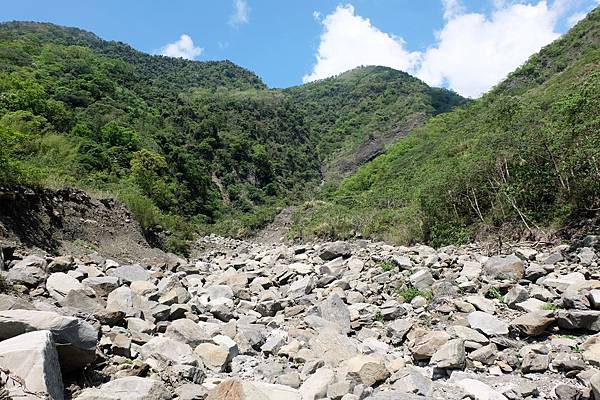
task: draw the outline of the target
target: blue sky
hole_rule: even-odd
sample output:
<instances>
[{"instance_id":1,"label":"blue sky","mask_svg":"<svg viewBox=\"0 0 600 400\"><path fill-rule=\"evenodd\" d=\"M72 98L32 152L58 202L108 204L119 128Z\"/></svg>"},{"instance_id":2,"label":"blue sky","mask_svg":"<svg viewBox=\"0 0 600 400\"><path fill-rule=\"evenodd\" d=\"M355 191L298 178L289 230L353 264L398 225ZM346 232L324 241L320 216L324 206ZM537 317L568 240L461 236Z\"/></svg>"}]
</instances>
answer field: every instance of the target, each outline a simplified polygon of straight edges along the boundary
<instances>
[{"instance_id":1,"label":"blue sky","mask_svg":"<svg viewBox=\"0 0 600 400\"><path fill-rule=\"evenodd\" d=\"M404 70L419 77L432 85L449 87L467 96L477 97L541 47L553 40L600 2L596 0L353 0L346 1L314 0L218 0L213 1L185 0L176 1L72 0L4 0L0 12L0 20L28 20L50 22L89 30L108 40L119 40L147 53L159 53L201 60L215 60L228 59L255 72L271 87L285 87L337 74L358 65L381 64Z\"/></svg>"}]
</instances>

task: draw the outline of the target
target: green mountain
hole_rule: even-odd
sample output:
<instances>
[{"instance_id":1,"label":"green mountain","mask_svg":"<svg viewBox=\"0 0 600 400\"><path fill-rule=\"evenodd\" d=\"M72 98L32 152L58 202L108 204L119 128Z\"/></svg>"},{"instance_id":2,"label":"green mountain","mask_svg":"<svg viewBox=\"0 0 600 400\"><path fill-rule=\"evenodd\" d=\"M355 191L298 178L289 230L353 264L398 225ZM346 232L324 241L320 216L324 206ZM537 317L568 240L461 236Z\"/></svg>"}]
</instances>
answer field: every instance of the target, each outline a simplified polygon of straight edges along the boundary
<instances>
[{"instance_id":1,"label":"green mountain","mask_svg":"<svg viewBox=\"0 0 600 400\"><path fill-rule=\"evenodd\" d=\"M296 214L296 236L352 237L358 235L397 241L418 241L439 244L465 242L482 233L497 234L501 231L522 234L565 222L595 212L600 205L600 9L596 9L561 38L547 46L486 95L466 106L432 118L412 135L397 142L386 153L360 168L355 175L346 179L336 188L322 191L321 200L308 203Z\"/></svg>"},{"instance_id":2,"label":"green mountain","mask_svg":"<svg viewBox=\"0 0 600 400\"><path fill-rule=\"evenodd\" d=\"M404 72L381 66L370 66L353 69L338 76L291 88L285 91L304 113L306 122L315 141L316 147L322 166L323 175L327 180L349 175L359 166L381 154L392 143L412 132L416 128L423 125L431 116L448 111L457 106L465 103L466 99L446 89L431 88L421 81Z\"/></svg>"},{"instance_id":3,"label":"green mountain","mask_svg":"<svg viewBox=\"0 0 600 400\"><path fill-rule=\"evenodd\" d=\"M334 163L359 152L353 165L359 164L381 151L391 141L405 134L431 116L463 102L462 98L445 90L433 89L406 74L386 68L365 68L351 71L338 77L287 90L269 90L255 74L229 62L198 62L144 54L122 43L105 41L86 31L44 23L10 22L0 25L0 184L75 186L91 191L116 195L127 203L145 228L152 231L168 230L180 232L195 228L237 234L256 228L270 219L281 205L301 200L321 181L323 163ZM363 152L365 143L375 140L377 145Z\"/></svg>"}]
</instances>

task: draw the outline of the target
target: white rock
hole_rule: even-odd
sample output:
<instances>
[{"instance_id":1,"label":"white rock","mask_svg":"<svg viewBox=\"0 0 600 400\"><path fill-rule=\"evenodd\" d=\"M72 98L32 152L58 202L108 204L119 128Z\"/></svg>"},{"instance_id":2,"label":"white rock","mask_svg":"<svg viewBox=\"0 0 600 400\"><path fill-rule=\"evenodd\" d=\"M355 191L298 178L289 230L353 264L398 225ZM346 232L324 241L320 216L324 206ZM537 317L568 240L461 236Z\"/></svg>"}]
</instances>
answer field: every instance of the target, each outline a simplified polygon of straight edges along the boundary
<instances>
[{"instance_id":1,"label":"white rock","mask_svg":"<svg viewBox=\"0 0 600 400\"><path fill-rule=\"evenodd\" d=\"M8 370L13 374L24 380L26 386L29 391L48 394L55 400L60 400L64 399L62 378L57 353L51 331L41 330L23 334L0 342L0 366ZM40 397L24 393L20 385L17 385L10 379L7 387L11 396L16 399L40 399Z\"/></svg>"}]
</instances>

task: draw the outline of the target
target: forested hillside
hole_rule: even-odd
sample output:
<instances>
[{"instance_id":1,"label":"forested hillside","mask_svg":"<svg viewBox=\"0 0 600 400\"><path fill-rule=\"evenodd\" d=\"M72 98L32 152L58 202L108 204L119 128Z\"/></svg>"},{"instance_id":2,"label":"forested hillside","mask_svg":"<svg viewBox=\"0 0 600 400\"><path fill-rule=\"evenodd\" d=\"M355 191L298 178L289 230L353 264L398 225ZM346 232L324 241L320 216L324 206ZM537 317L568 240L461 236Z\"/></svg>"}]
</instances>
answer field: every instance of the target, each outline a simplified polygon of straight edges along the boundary
<instances>
[{"instance_id":1,"label":"forested hillside","mask_svg":"<svg viewBox=\"0 0 600 400\"><path fill-rule=\"evenodd\" d=\"M367 138L386 135L385 144L423 122L431 115L447 110L464 101L458 96L445 90L433 89L401 72L378 68L359 69L335 78L288 90L269 90L256 75L229 62L198 62L144 54L122 43L104 41L87 31L42 23L12 22L0 24L0 166L0 183L78 187L119 197L129 205L145 228L184 231L191 226L233 234L248 232L269 220L280 205L300 200L322 180L321 161L329 162L340 156L349 157Z\"/></svg>"},{"instance_id":2,"label":"forested hillside","mask_svg":"<svg viewBox=\"0 0 600 400\"><path fill-rule=\"evenodd\" d=\"M526 232L554 224L560 226L570 219L580 218L599 209L600 200L600 9L596 9L563 37L543 49L489 93L465 107L433 118L422 128L391 147L387 153L359 169L355 175L343 181L339 187L322 194L323 201L308 203L297 215L296 235L301 236L350 237L359 235L395 241L426 241L434 244L459 243L472 239L483 230L494 231L510 223Z\"/></svg>"},{"instance_id":3,"label":"forested hillside","mask_svg":"<svg viewBox=\"0 0 600 400\"><path fill-rule=\"evenodd\" d=\"M0 145L0 183L71 185L115 194L127 202L146 228L161 225L179 230L182 216L192 217L197 224L212 224L233 214L251 212L258 206L267 206L299 191L303 184L320 179L319 166L308 133L294 105L282 95L268 91L256 75L229 62L196 62L143 54L123 44L103 41L85 31L46 24L24 23L0 24ZM248 224L261 222L260 215L254 222L250 214Z\"/></svg>"},{"instance_id":4,"label":"forested hillside","mask_svg":"<svg viewBox=\"0 0 600 400\"><path fill-rule=\"evenodd\" d=\"M336 178L349 175L359 166L381 154L389 145L425 123L432 116L447 111L466 102L465 98L445 89L433 88L404 72L381 66L358 67L338 76L310 83L285 90L304 113L305 119L315 141L323 172L326 178Z\"/></svg>"}]
</instances>

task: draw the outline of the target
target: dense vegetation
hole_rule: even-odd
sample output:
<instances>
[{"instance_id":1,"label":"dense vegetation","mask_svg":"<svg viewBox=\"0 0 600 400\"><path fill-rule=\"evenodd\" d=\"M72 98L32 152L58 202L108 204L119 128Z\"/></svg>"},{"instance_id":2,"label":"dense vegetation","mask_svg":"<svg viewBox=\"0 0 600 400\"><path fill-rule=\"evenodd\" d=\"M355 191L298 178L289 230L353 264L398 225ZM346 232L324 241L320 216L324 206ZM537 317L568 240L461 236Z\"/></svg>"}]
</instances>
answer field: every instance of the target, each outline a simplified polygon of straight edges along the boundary
<instances>
[{"instance_id":1,"label":"dense vegetation","mask_svg":"<svg viewBox=\"0 0 600 400\"><path fill-rule=\"evenodd\" d=\"M200 225L224 221L237 221L236 225L224 227L233 230L260 223L269 216L271 206L302 191L302 186L319 178L319 167L308 132L293 103L279 93L268 91L256 75L229 62L210 62L202 63L143 54L119 43L103 41L84 31L47 24L27 23L0 23L0 184L16 183L70 185L117 194L128 203L146 228L158 227L181 230L185 216ZM227 217L245 213L245 221Z\"/></svg>"},{"instance_id":2,"label":"dense vegetation","mask_svg":"<svg viewBox=\"0 0 600 400\"><path fill-rule=\"evenodd\" d=\"M152 238L170 237L167 247L177 250L194 229L238 235L263 225L285 204L302 202L324 178L329 178L315 199L304 204L296 215L295 236L353 237L366 236L399 242L422 241L438 244L464 242L481 232L511 223L531 231L599 209L600 198L600 10L595 10L563 37L541 51L480 100L469 102L450 91L432 88L402 72L382 67L362 67L326 80L284 90L269 90L254 73L227 62L197 62L143 54L122 43L104 41L86 31L47 24L17 22L0 24L0 185L22 184L59 186L68 185L117 196L127 203ZM177 235L154 235L167 229ZM366 162L354 175L337 182Z\"/></svg>"},{"instance_id":3,"label":"dense vegetation","mask_svg":"<svg viewBox=\"0 0 600 400\"><path fill-rule=\"evenodd\" d=\"M231 234L244 233L268 221L282 204L302 199L321 179L320 160L331 160L339 149L354 149L372 130L374 135L398 130L415 116L420 124L429 116L448 109L461 102L462 98L447 91L429 88L423 83L401 72L378 68L361 69L335 78L289 90L269 90L256 75L229 62L198 62L144 54L122 43L105 41L84 30L40 23L13 22L0 25L0 184L69 185L117 196L126 202L146 230L187 232L197 228Z\"/></svg>"},{"instance_id":4,"label":"dense vegetation","mask_svg":"<svg viewBox=\"0 0 600 400\"><path fill-rule=\"evenodd\" d=\"M596 9L563 37L546 47L484 97L466 106L433 118L423 127L391 147L387 153L359 169L355 175L345 180L336 188L324 191L321 200L306 204L297 215L296 235L303 236L349 237L360 235L396 241L424 241L439 245L467 241L483 230L495 230L505 225L519 226L526 231L558 224L597 210L600 205L600 9Z\"/></svg>"},{"instance_id":5,"label":"dense vegetation","mask_svg":"<svg viewBox=\"0 0 600 400\"><path fill-rule=\"evenodd\" d=\"M443 89L429 87L423 82L403 72L380 66L370 66L353 69L338 76L284 90L304 113L306 122L315 139L316 149L326 178L335 178L351 174L360 165L383 152L387 146L422 124L430 117L449 110L465 103L465 99L453 92Z\"/></svg>"}]
</instances>

